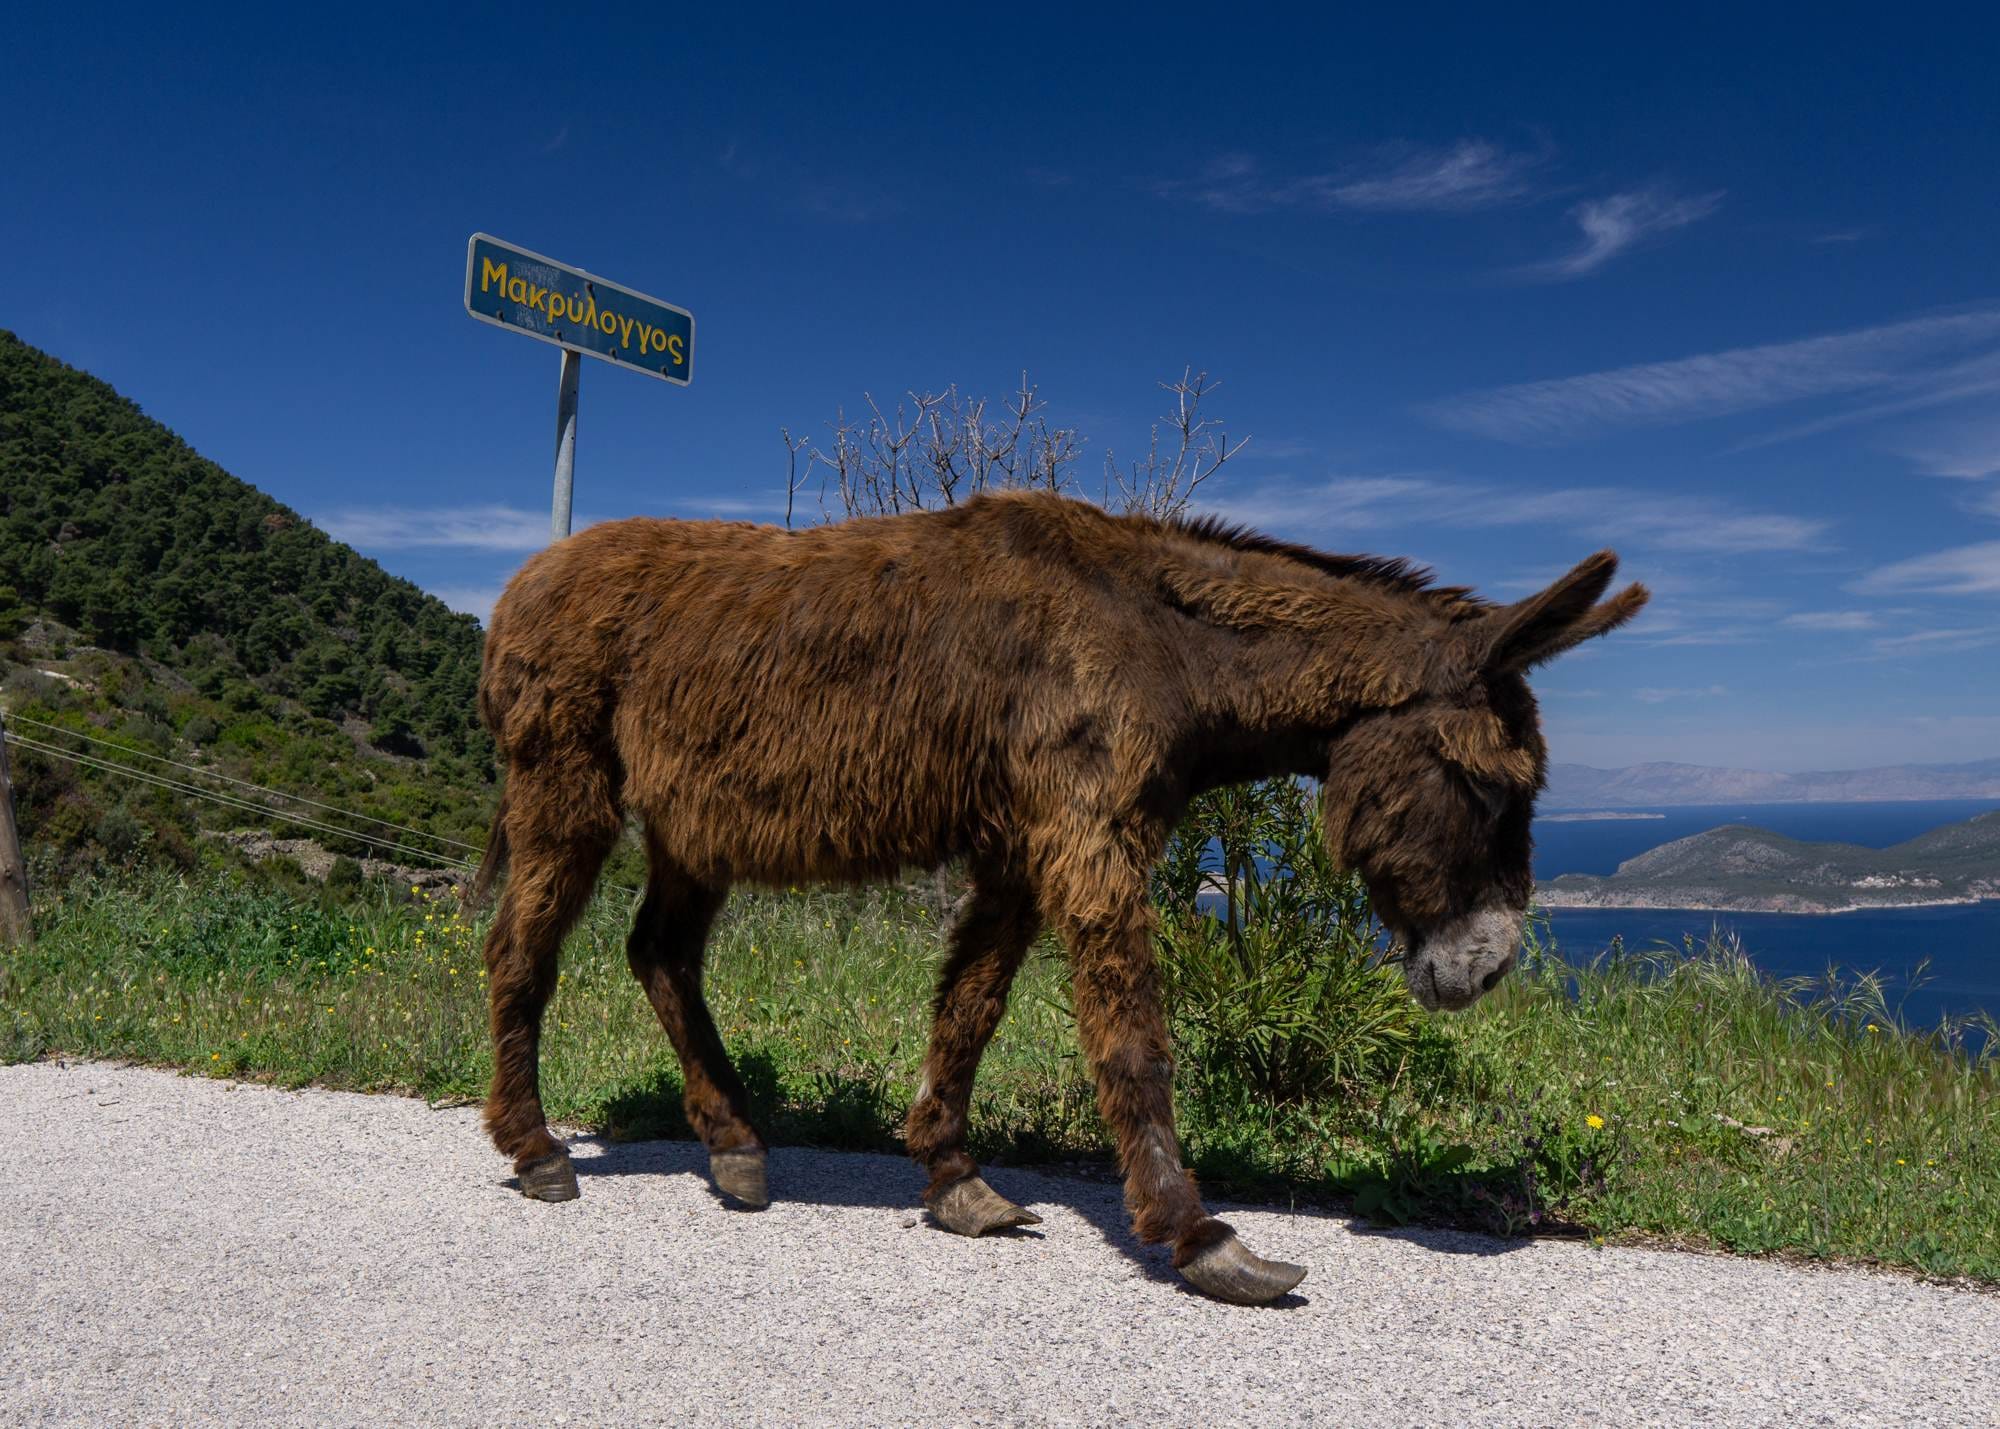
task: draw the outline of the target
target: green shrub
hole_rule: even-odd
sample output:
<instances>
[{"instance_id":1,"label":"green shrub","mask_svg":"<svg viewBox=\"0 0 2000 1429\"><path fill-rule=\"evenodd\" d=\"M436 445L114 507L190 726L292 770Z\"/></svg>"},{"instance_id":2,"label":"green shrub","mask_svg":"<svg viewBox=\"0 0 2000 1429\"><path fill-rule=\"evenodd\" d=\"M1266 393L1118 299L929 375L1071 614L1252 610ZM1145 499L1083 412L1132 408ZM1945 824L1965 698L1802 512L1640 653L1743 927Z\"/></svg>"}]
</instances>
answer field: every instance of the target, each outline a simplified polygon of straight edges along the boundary
<instances>
[{"instance_id":1,"label":"green shrub","mask_svg":"<svg viewBox=\"0 0 2000 1429\"><path fill-rule=\"evenodd\" d=\"M1159 964L1181 1062L1190 1075L1210 1083L1233 1082L1272 1102L1299 1102L1391 1074L1415 1057L1447 1055L1433 1025L1412 1002L1400 974L1383 966L1383 942L1358 876L1335 869L1328 858L1318 804L1296 781L1273 781L1215 791L1198 799L1178 830L1156 880Z\"/></svg>"},{"instance_id":2,"label":"green shrub","mask_svg":"<svg viewBox=\"0 0 2000 1429\"><path fill-rule=\"evenodd\" d=\"M97 821L93 835L108 857L119 862L127 861L137 854L147 838L147 828L122 801L107 810Z\"/></svg>"}]
</instances>

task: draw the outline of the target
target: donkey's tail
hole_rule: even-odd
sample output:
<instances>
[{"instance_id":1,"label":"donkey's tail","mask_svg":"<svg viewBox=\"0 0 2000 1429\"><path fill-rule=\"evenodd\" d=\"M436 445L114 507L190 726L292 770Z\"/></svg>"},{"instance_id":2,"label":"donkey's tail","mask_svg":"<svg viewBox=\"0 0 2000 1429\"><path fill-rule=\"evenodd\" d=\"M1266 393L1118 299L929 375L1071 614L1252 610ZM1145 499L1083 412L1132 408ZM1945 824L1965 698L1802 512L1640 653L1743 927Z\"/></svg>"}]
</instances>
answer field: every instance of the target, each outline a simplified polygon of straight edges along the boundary
<instances>
[{"instance_id":1,"label":"donkey's tail","mask_svg":"<svg viewBox=\"0 0 2000 1429\"><path fill-rule=\"evenodd\" d=\"M506 830L508 803L508 790L503 788L478 870L463 899L467 908L476 911L487 906L493 884L504 870L508 859L508 844Z\"/></svg>"}]
</instances>

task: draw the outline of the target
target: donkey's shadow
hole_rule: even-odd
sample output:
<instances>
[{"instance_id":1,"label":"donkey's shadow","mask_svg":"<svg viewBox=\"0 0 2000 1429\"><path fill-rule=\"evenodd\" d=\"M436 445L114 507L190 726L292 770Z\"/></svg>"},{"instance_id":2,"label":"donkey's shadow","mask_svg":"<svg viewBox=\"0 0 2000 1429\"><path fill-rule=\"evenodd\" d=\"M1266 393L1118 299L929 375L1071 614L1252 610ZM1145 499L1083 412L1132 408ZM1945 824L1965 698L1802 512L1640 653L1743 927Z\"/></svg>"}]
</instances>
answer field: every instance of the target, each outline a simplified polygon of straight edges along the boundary
<instances>
[{"instance_id":1,"label":"donkey's shadow","mask_svg":"<svg viewBox=\"0 0 2000 1429\"><path fill-rule=\"evenodd\" d=\"M780 1146L770 1151L769 1178L773 1202L898 1212L901 1224L918 1224L934 1229L921 1204L924 1174L907 1160L881 1153ZM1094 1181L1055 1176L1001 1165L983 1171L999 1193L1032 1209L1060 1207L1078 1215L1148 1280L1185 1289L1165 1247L1144 1245L1132 1231L1118 1188ZM571 1140L575 1169L581 1182L600 1177L689 1175L698 1179L718 1203L733 1205L708 1180L708 1151L693 1140L626 1141L588 1134ZM992 1233L996 1238L1039 1239L1046 1233L1033 1227ZM1308 1303L1295 1294L1277 1303L1281 1306Z\"/></svg>"},{"instance_id":2,"label":"donkey's shadow","mask_svg":"<svg viewBox=\"0 0 2000 1429\"><path fill-rule=\"evenodd\" d=\"M887 1085L872 1079L824 1078L810 1109L786 1105L777 1064L768 1054L752 1049L737 1061L756 1123L771 1130L770 1188L775 1201L901 1212L901 1222L932 1226L920 1203L925 1176L900 1151L901 1110ZM613 1133L573 1138L574 1166L580 1179L628 1175L693 1175L721 1204L732 1204L709 1181L707 1151L694 1137L682 1111L682 1083L672 1070L662 1067L620 1091L605 1104L604 1118ZM1001 1194L1030 1208L1059 1206L1077 1213L1149 1280L1184 1287L1165 1248L1143 1245L1134 1234L1117 1185L991 1164L983 1173ZM991 1233L1002 1238L1035 1239L1044 1233L1031 1227ZM816 1152L789 1143L808 1140L823 1142ZM1305 1302L1293 1295L1278 1303Z\"/></svg>"},{"instance_id":3,"label":"donkey's shadow","mask_svg":"<svg viewBox=\"0 0 2000 1429\"><path fill-rule=\"evenodd\" d=\"M921 1205L924 1174L899 1152L900 1110L882 1082L853 1079L827 1080L811 1108L788 1107L780 1091L778 1066L767 1055L752 1051L738 1063L758 1124L772 1129L769 1177L773 1201L896 1212L899 1225L933 1226ZM681 1081L671 1070L662 1069L618 1093L605 1105L605 1119L613 1132L572 1138L578 1178L692 1175L719 1204L732 1205L709 1180L707 1151L693 1136L681 1110ZM1061 1175L991 1163L982 1173L1000 1194L1031 1209L1061 1207L1079 1216L1148 1280L1193 1293L1171 1265L1170 1251L1138 1241L1116 1181ZM1433 1254L1492 1256L1527 1247L1528 1241L1416 1226L1386 1226L1320 1209L1293 1208L1288 1215L1342 1223L1352 1235L1399 1240ZM831 1127L838 1146L811 1148L787 1143L824 1137ZM1039 1239L1045 1232L1025 1228L994 1233L1005 1238ZM1308 1298L1294 1293L1275 1303L1281 1308L1306 1305ZM1216 1214L1227 1220L1233 1207L1216 1206Z\"/></svg>"}]
</instances>

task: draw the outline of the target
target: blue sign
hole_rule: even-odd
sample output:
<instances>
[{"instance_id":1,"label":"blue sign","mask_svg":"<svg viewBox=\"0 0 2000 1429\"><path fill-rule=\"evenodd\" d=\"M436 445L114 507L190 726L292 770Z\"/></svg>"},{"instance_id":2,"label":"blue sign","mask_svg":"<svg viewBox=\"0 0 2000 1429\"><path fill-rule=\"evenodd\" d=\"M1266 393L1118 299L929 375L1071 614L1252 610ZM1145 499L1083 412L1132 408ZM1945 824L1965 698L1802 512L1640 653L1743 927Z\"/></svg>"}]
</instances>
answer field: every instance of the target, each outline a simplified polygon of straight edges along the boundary
<instances>
[{"instance_id":1,"label":"blue sign","mask_svg":"<svg viewBox=\"0 0 2000 1429\"><path fill-rule=\"evenodd\" d=\"M466 309L475 318L681 385L690 383L694 317L685 310L481 233L469 240L465 296Z\"/></svg>"}]
</instances>

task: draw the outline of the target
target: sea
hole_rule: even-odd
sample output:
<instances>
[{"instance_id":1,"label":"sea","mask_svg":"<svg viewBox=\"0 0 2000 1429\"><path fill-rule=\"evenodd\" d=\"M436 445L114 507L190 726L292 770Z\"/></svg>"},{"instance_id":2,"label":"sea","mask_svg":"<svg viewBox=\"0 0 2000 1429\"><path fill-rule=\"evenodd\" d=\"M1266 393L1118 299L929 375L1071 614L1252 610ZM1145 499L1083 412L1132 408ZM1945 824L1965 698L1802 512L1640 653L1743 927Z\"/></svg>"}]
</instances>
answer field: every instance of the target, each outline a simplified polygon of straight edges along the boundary
<instances>
[{"instance_id":1,"label":"sea","mask_svg":"<svg viewBox=\"0 0 2000 1429\"><path fill-rule=\"evenodd\" d=\"M1885 981L1890 1003L1911 1026L1933 1026L1943 1018L1985 1013L2000 1020L2000 900L1972 904L1821 915L1716 912L1699 910L1546 909L1552 935L1567 958L1587 960L1621 937L1628 949L1680 944L1685 936L1704 937L1713 929L1735 934L1758 966L1778 978L1876 972ZM1618 813L1657 813L1663 817L1572 821L1539 817L1534 825L1536 876L1544 880L1566 873L1611 874L1621 861L1672 840L1728 824L1749 824L1802 840L1843 842L1882 849L1939 826L1999 808L2000 800L1678 806Z\"/></svg>"}]
</instances>

